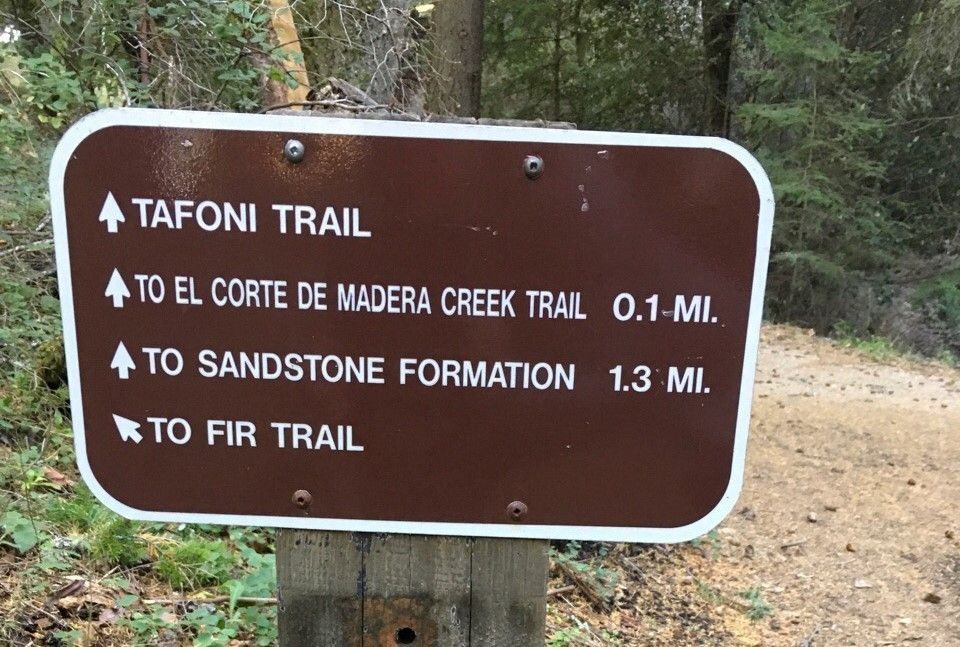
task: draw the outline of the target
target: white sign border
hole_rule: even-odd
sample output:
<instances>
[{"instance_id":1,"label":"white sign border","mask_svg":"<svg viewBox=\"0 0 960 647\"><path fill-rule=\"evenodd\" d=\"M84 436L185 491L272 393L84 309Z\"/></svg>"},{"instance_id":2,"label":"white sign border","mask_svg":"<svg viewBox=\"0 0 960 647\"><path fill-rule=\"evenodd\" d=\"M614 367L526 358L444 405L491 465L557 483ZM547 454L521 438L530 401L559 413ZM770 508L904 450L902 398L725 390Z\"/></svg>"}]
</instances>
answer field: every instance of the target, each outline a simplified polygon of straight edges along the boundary
<instances>
[{"instance_id":1,"label":"white sign border","mask_svg":"<svg viewBox=\"0 0 960 647\"><path fill-rule=\"evenodd\" d=\"M107 508L129 519L153 522L218 524L364 532L651 543L674 543L688 541L711 531L733 510L742 488L763 303L774 215L774 196L768 177L757 160L747 150L728 140L719 138L537 128L357 119L305 116L241 114L131 108L116 108L98 111L78 120L62 137L52 157L50 169L50 196L75 448L79 468L86 485ZM99 484L90 466L86 450L82 386L78 362L76 328L64 193L65 171L78 145L91 134L111 126L133 126L286 133L370 136L594 145L604 147L644 146L713 149L732 156L749 172L759 193L757 248L743 365L730 483L717 505L704 517L686 526L667 528L427 522L168 512L139 510L119 502Z\"/></svg>"}]
</instances>

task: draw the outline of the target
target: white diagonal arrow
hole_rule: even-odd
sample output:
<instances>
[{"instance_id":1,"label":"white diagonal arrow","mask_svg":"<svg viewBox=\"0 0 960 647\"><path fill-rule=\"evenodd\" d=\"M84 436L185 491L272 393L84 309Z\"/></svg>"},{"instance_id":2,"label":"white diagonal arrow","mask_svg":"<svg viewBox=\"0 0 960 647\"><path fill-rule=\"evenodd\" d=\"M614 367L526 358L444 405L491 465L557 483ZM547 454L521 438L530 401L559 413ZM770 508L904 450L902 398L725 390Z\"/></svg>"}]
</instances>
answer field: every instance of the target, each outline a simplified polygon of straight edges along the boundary
<instances>
[{"instance_id":1,"label":"white diagonal arrow","mask_svg":"<svg viewBox=\"0 0 960 647\"><path fill-rule=\"evenodd\" d=\"M124 305L124 298L130 297L130 293L118 270L114 269L105 291L104 295L113 299L113 308L122 308Z\"/></svg>"},{"instance_id":2,"label":"white diagonal arrow","mask_svg":"<svg viewBox=\"0 0 960 647\"><path fill-rule=\"evenodd\" d=\"M128 379L130 371L137 368L132 358L126 348L122 341L118 345L109 367L118 371L119 378L122 380Z\"/></svg>"},{"instance_id":3,"label":"white diagonal arrow","mask_svg":"<svg viewBox=\"0 0 960 647\"><path fill-rule=\"evenodd\" d=\"M122 440L125 442L132 440L139 445L142 439L142 434L138 431L140 424L136 422L115 414L112 415L118 432Z\"/></svg>"},{"instance_id":4,"label":"white diagonal arrow","mask_svg":"<svg viewBox=\"0 0 960 647\"><path fill-rule=\"evenodd\" d=\"M99 216L99 222L106 222L108 233L118 233L118 223L125 222L125 218L117 202L110 191L107 195Z\"/></svg>"}]
</instances>

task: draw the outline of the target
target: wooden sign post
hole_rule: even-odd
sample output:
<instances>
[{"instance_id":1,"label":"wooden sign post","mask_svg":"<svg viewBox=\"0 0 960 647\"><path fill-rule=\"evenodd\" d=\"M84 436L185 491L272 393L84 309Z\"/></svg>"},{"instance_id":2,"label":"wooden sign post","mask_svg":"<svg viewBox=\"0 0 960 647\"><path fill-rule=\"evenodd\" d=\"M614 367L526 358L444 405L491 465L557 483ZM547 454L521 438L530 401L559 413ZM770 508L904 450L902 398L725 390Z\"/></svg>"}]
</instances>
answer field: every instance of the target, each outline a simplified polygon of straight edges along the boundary
<instances>
[{"instance_id":1,"label":"wooden sign post","mask_svg":"<svg viewBox=\"0 0 960 647\"><path fill-rule=\"evenodd\" d=\"M280 530L277 547L280 644L286 647L334 647L415 645L430 646L540 646L544 645L548 559L548 541L489 538L435 537L412 535Z\"/></svg>"}]
</instances>

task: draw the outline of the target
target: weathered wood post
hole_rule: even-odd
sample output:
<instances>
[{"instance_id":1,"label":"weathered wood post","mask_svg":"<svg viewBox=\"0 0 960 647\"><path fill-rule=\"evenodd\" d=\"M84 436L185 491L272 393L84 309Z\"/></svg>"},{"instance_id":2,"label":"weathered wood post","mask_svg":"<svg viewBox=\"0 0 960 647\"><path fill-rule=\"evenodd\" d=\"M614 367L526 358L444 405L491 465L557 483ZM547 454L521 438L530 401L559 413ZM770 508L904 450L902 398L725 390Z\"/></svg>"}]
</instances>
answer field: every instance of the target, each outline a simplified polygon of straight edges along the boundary
<instances>
[{"instance_id":1,"label":"weathered wood post","mask_svg":"<svg viewBox=\"0 0 960 647\"><path fill-rule=\"evenodd\" d=\"M506 646L527 647L544 644L548 561L548 541L281 530L277 542L280 644L284 647L334 647L414 645L429 646Z\"/></svg>"}]
</instances>

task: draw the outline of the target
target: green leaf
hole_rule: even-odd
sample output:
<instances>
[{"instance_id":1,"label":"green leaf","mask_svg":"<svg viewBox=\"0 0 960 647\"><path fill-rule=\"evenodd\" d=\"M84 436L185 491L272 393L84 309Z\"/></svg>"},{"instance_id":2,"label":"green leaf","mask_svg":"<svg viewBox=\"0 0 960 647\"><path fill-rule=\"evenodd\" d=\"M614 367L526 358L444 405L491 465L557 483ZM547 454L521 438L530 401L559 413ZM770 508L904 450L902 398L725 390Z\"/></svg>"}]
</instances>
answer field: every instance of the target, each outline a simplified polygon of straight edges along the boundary
<instances>
[{"instance_id":1,"label":"green leaf","mask_svg":"<svg viewBox=\"0 0 960 647\"><path fill-rule=\"evenodd\" d=\"M40 304L43 309L49 312L53 313L58 312L60 307L60 303L58 299L50 295L44 294L40 299Z\"/></svg>"},{"instance_id":2,"label":"green leaf","mask_svg":"<svg viewBox=\"0 0 960 647\"><path fill-rule=\"evenodd\" d=\"M117 605L122 608L128 607L135 603L138 599L138 596L131 594L124 594L116 600Z\"/></svg>"},{"instance_id":3,"label":"green leaf","mask_svg":"<svg viewBox=\"0 0 960 647\"><path fill-rule=\"evenodd\" d=\"M18 552L22 554L26 553L33 549L39 542L39 537L34 524L31 520L14 511L8 511L0 522L0 526L4 532L4 536L9 537L9 541Z\"/></svg>"},{"instance_id":4,"label":"green leaf","mask_svg":"<svg viewBox=\"0 0 960 647\"><path fill-rule=\"evenodd\" d=\"M237 580L230 580L225 584L225 588L229 591L229 608L231 615L235 611L238 600L242 595L245 588L244 584Z\"/></svg>"}]
</instances>

